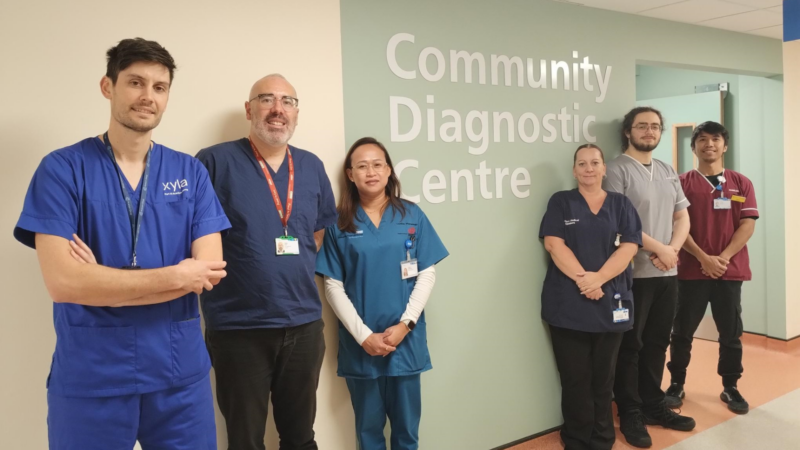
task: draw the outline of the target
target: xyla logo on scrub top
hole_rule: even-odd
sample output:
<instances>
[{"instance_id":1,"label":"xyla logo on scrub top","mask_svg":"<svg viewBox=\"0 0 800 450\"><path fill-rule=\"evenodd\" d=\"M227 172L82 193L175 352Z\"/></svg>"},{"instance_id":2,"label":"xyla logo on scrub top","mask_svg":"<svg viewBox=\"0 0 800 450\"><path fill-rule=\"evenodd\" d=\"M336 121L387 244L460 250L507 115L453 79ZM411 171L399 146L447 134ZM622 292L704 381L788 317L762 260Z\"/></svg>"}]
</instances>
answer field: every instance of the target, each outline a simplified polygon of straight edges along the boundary
<instances>
[{"instance_id":1,"label":"xyla logo on scrub top","mask_svg":"<svg viewBox=\"0 0 800 450\"><path fill-rule=\"evenodd\" d=\"M173 182L161 183L163 187L164 195L180 195L184 192L188 192L188 183L186 179L181 180L177 179Z\"/></svg>"}]
</instances>

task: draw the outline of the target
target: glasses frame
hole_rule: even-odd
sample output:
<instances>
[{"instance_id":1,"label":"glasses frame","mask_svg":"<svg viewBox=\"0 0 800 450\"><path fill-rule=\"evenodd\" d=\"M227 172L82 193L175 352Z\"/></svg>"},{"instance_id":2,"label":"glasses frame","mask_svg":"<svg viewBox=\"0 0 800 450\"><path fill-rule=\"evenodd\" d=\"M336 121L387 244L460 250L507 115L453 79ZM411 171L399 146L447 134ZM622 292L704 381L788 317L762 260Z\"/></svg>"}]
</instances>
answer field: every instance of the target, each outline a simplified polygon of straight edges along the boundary
<instances>
[{"instance_id":1,"label":"glasses frame","mask_svg":"<svg viewBox=\"0 0 800 450\"><path fill-rule=\"evenodd\" d=\"M287 109L286 105L283 104L283 100L290 99L292 102L290 109L297 109L299 106L299 99L294 97L289 96L285 96L277 97L274 94L262 93L250 99L248 102L251 102L255 100L263 101L263 99L272 97L273 100L279 100L281 105L285 109Z\"/></svg>"},{"instance_id":2,"label":"glasses frame","mask_svg":"<svg viewBox=\"0 0 800 450\"><path fill-rule=\"evenodd\" d=\"M631 126L632 129L636 129L643 132L646 132L650 130L661 133L665 129L663 125L659 124L652 124L640 123Z\"/></svg>"},{"instance_id":3,"label":"glasses frame","mask_svg":"<svg viewBox=\"0 0 800 450\"><path fill-rule=\"evenodd\" d=\"M377 161L369 163L365 163L367 166L363 171L358 168L359 163L351 167L351 170L358 173L368 173L370 168L376 173L381 173L387 169L390 165L385 161ZM374 166L379 163L381 166L379 169Z\"/></svg>"}]
</instances>

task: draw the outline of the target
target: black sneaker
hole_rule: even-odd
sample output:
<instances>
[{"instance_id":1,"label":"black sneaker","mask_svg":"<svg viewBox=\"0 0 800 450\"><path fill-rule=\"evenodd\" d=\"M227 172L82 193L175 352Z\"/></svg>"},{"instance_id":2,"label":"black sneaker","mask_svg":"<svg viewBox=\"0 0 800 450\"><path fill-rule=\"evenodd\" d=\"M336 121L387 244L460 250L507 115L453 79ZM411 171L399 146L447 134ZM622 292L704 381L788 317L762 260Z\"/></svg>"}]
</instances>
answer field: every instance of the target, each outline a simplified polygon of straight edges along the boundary
<instances>
[{"instance_id":1,"label":"black sneaker","mask_svg":"<svg viewBox=\"0 0 800 450\"><path fill-rule=\"evenodd\" d=\"M620 414L620 430L629 445L640 448L648 448L652 446L652 440L646 428L644 415L638 410Z\"/></svg>"},{"instance_id":2,"label":"black sneaker","mask_svg":"<svg viewBox=\"0 0 800 450\"><path fill-rule=\"evenodd\" d=\"M645 423L648 425L658 425L670 429L681 431L690 431L694 429L696 425L694 418L679 415L667 407L665 403L662 403L655 407L644 411Z\"/></svg>"},{"instance_id":3,"label":"black sneaker","mask_svg":"<svg viewBox=\"0 0 800 450\"><path fill-rule=\"evenodd\" d=\"M727 404L729 410L737 414L745 414L749 412L749 404L743 397L736 387L726 387L720 395L720 399Z\"/></svg>"},{"instance_id":4,"label":"black sneaker","mask_svg":"<svg viewBox=\"0 0 800 450\"><path fill-rule=\"evenodd\" d=\"M682 399L685 398L685 392L682 384L672 383L665 393L665 403L668 408L675 409L681 407L683 403Z\"/></svg>"}]
</instances>

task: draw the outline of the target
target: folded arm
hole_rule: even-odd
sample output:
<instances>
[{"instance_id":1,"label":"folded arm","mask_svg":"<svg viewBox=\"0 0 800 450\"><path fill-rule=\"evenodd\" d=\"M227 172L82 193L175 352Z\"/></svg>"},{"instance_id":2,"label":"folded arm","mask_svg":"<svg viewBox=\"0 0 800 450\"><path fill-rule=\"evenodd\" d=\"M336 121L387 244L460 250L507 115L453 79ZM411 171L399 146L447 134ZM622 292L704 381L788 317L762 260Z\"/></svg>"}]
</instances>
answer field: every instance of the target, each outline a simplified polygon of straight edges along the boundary
<instances>
[{"instance_id":1,"label":"folded arm","mask_svg":"<svg viewBox=\"0 0 800 450\"><path fill-rule=\"evenodd\" d=\"M54 302L79 304L89 306L118 306L137 299L158 294L170 293L167 297L179 292L200 292L210 279L224 277L224 261L203 261L187 259L177 265L156 269L126 270L82 262L70 255L74 250L66 239L59 236L37 233L35 238L37 254L45 283L49 293ZM160 299L166 301L172 299Z\"/></svg>"}]
</instances>

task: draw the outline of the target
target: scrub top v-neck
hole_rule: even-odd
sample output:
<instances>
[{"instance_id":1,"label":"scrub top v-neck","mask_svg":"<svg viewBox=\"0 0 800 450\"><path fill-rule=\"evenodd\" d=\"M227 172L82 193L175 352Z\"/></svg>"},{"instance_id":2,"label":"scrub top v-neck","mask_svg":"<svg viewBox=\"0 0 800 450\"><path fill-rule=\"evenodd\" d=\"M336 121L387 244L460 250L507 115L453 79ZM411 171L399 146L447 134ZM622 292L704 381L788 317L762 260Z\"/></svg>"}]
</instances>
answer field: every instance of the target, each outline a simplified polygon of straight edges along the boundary
<instances>
[{"instance_id":1,"label":"scrub top v-neck","mask_svg":"<svg viewBox=\"0 0 800 450\"><path fill-rule=\"evenodd\" d=\"M320 320L323 314L314 270L317 250L313 234L336 222L337 216L333 192L322 161L311 152L288 145L294 167L293 207L287 223L289 235L298 239L299 255L276 255L276 238L284 235L284 228L262 168L254 155L249 139L243 138L201 150L196 156L208 170L211 181L223 207L232 224L232 228L222 243L228 275L214 289L200 295L207 328L219 331L226 330L294 327ZM266 164L283 208L288 206L289 177L288 156L284 158L277 171Z\"/></svg>"},{"instance_id":2,"label":"scrub top v-neck","mask_svg":"<svg viewBox=\"0 0 800 450\"><path fill-rule=\"evenodd\" d=\"M48 385L53 393L64 396L95 397L145 393L190 384L208 375L210 364L201 333L197 294L191 293L171 301L152 305L119 308L86 306L68 303L53 303L54 322L57 338ZM36 233L54 235L70 240L74 232L91 248L99 265L116 268L131 265L132 233L128 208L122 194L118 172L102 140L94 137L51 153L43 159L32 180L13 236L22 243L34 249ZM174 265L191 256L192 241L206 235L227 230L230 225L210 183L206 169L194 158L155 143L151 150L151 165L146 198L140 198L144 176L135 188L125 179L134 211L138 210L139 202L145 202L137 251L137 262L144 270Z\"/></svg>"},{"instance_id":3,"label":"scrub top v-neck","mask_svg":"<svg viewBox=\"0 0 800 450\"><path fill-rule=\"evenodd\" d=\"M449 255L427 217L417 205L405 201L405 217L391 206L383 213L379 228L375 226L360 206L355 217L356 233L342 232L337 225L328 226L322 249L317 258L316 270L318 274L343 282L345 292L366 325L375 332L380 332L398 323L407 306L417 278L401 279L401 262L409 257L417 260L420 272L436 264ZM356 341L339 321L338 373L341 377L371 379L383 376L401 376L417 374L432 368L427 342L425 313L423 312L416 325L394 352L385 357L371 357ZM414 244L407 256L405 244L411 234L415 235Z\"/></svg>"},{"instance_id":4,"label":"scrub top v-neck","mask_svg":"<svg viewBox=\"0 0 800 450\"><path fill-rule=\"evenodd\" d=\"M695 169L681 175L680 180L684 191L691 204L688 209L691 224L690 235L698 246L708 255L719 255L726 249L741 224L741 220L747 218L754 220L759 217L755 191L751 181L741 173L726 169L719 175L714 177L722 187L721 191L705 176ZM748 245L746 245L732 257L726 271L719 279L727 281L749 281L752 277L750 266ZM702 266L698 259L682 249L679 254L678 280L709 280L709 277L703 274ZM730 209L714 209L714 200L720 197L730 198ZM718 177L722 175L723 183Z\"/></svg>"},{"instance_id":5,"label":"scrub top v-neck","mask_svg":"<svg viewBox=\"0 0 800 450\"><path fill-rule=\"evenodd\" d=\"M619 234L619 243L633 243L642 246L642 228L637 212L625 195L609 192L597 214L592 212L587 202L578 190L556 192L551 198L540 227L540 238L551 236L561 238L586 271L598 272L617 249L616 242ZM558 327L589 332L621 332L631 328L632 321L613 323L613 312L619 305L614 299L615 294L619 294L625 308L631 309L629 317L633 318L632 285L632 270L630 265L619 275L603 285L604 297L597 301L591 300L581 294L575 282L561 271L551 259L542 289L542 318L548 323Z\"/></svg>"},{"instance_id":6,"label":"scrub top v-neck","mask_svg":"<svg viewBox=\"0 0 800 450\"><path fill-rule=\"evenodd\" d=\"M606 176L603 182L603 189L609 192L616 192L627 196L636 209L642 223L642 231L652 238L664 244L669 244L673 233L673 214L687 208L690 204L683 192L677 173L671 166L657 159L653 158L649 168L627 154L623 154L608 162ZM650 252L641 249L634 258L634 278L647 278L671 276L677 275L677 267L667 271L662 271L655 267L650 260Z\"/></svg>"}]
</instances>

